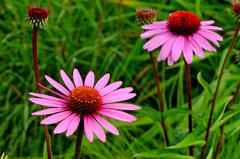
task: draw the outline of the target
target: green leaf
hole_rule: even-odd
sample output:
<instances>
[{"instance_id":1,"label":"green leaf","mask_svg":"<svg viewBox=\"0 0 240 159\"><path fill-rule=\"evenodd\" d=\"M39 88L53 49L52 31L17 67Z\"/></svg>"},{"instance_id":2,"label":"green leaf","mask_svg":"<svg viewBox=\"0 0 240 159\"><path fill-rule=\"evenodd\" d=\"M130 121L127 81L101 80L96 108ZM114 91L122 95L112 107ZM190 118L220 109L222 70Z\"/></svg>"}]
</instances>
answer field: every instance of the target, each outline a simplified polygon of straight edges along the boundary
<instances>
[{"instance_id":1,"label":"green leaf","mask_svg":"<svg viewBox=\"0 0 240 159\"><path fill-rule=\"evenodd\" d=\"M156 150L146 151L144 152L135 154L132 158L138 157L145 158L150 158L165 159L195 159L194 157L190 156L189 156L178 154L177 153L170 150L162 149L158 149Z\"/></svg>"},{"instance_id":2,"label":"green leaf","mask_svg":"<svg viewBox=\"0 0 240 159\"><path fill-rule=\"evenodd\" d=\"M43 159L48 159L47 145L45 140L44 144L43 153ZM50 142L51 144L51 139L49 135ZM51 145L50 144L50 146L51 146ZM52 154L51 155L52 157Z\"/></svg>"},{"instance_id":3,"label":"green leaf","mask_svg":"<svg viewBox=\"0 0 240 159\"><path fill-rule=\"evenodd\" d=\"M192 146L202 146L206 143L205 142L204 140L199 140L199 136L196 135L192 133L192 134L187 135L184 139L175 145L168 147L168 149L178 149L187 147Z\"/></svg>"},{"instance_id":4,"label":"green leaf","mask_svg":"<svg viewBox=\"0 0 240 159\"><path fill-rule=\"evenodd\" d=\"M150 107L145 107L147 108L144 108L140 110L142 114L144 114L149 117L154 121L161 122L162 120L161 119L160 112Z\"/></svg>"},{"instance_id":5,"label":"green leaf","mask_svg":"<svg viewBox=\"0 0 240 159\"><path fill-rule=\"evenodd\" d=\"M197 78L199 82L207 93L212 96L213 96L213 94L212 89L211 89L209 84L203 79L201 72L199 72L197 76Z\"/></svg>"},{"instance_id":6,"label":"green leaf","mask_svg":"<svg viewBox=\"0 0 240 159\"><path fill-rule=\"evenodd\" d=\"M166 118L170 116L173 116L181 114L191 114L191 113L188 108L180 107L176 108L173 108L164 112L163 115L164 118Z\"/></svg>"},{"instance_id":7,"label":"green leaf","mask_svg":"<svg viewBox=\"0 0 240 159\"><path fill-rule=\"evenodd\" d=\"M226 138L228 138L232 136L240 130L240 119L238 120L237 120L225 126L225 129L224 134L226 134Z\"/></svg>"}]
</instances>

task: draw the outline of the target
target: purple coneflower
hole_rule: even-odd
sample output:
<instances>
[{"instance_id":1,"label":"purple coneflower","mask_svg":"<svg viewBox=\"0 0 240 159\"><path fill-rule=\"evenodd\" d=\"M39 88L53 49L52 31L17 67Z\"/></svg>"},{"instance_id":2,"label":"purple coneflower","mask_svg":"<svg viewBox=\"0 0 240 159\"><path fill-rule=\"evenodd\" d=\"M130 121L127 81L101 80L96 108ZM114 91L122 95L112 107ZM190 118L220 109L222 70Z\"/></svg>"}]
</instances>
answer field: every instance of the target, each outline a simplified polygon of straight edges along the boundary
<instances>
[{"instance_id":1,"label":"purple coneflower","mask_svg":"<svg viewBox=\"0 0 240 159\"><path fill-rule=\"evenodd\" d=\"M179 59L182 53L187 63L191 65L194 53L202 59L204 55L203 49L210 51L217 51L210 43L211 42L220 47L218 42L224 39L214 31L222 30L222 28L211 25L215 22L213 20L205 21L200 21L197 15L187 11L177 11L171 14L170 13L168 20L161 21L159 22L155 22L151 24L143 25L142 28L146 31L140 35L142 39L152 38L142 47L150 52L162 46L161 50L158 56L158 61L162 61L167 59L169 65L171 65Z\"/></svg>"},{"instance_id":2,"label":"purple coneflower","mask_svg":"<svg viewBox=\"0 0 240 159\"><path fill-rule=\"evenodd\" d=\"M61 77L67 88L66 88L48 76L45 76L46 80L56 89L61 93L56 92L45 87L45 89L56 95L57 97L42 94L38 93L30 93L30 95L34 97L29 99L29 100L36 104L37 104L51 108L32 113L32 115L51 115L43 120L42 120L41 124L47 125L52 124L59 123L54 130L55 134L66 132L66 136L72 135L78 128L80 123L80 119L84 119L84 131L89 141L92 142L94 138L94 133L102 142L106 142L106 136L103 130L103 128L115 135L119 135L119 131L108 121L107 121L103 116L125 122L132 122L136 120L136 117L125 112L122 110L137 110L141 107L132 104L122 103L117 103L131 99L137 95L131 91L134 89L130 87L124 88L120 88L123 82L119 81L107 85L111 74L106 74L98 81L94 84L95 80L95 76L93 72L88 73L84 82L78 70L74 68L73 75L73 82L66 74L62 69L60 72Z\"/></svg>"}]
</instances>

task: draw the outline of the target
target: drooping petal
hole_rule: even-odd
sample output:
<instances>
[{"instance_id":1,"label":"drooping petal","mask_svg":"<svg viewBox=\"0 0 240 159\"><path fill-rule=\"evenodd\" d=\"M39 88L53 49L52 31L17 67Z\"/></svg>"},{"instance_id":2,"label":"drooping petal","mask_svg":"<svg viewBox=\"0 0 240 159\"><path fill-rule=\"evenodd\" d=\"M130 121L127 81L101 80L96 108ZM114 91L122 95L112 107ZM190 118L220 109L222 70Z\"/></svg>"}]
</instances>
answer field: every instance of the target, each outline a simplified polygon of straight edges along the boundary
<instances>
[{"instance_id":1,"label":"drooping petal","mask_svg":"<svg viewBox=\"0 0 240 159\"><path fill-rule=\"evenodd\" d=\"M220 27L212 26L201 26L200 28L207 30L219 31L224 30Z\"/></svg>"},{"instance_id":2,"label":"drooping petal","mask_svg":"<svg viewBox=\"0 0 240 159\"><path fill-rule=\"evenodd\" d=\"M98 115L94 115L94 116L98 123L108 131L112 133L112 134L119 135L119 132L116 127L112 125L112 124L105 119L101 117Z\"/></svg>"},{"instance_id":3,"label":"drooping petal","mask_svg":"<svg viewBox=\"0 0 240 159\"><path fill-rule=\"evenodd\" d=\"M172 38L173 34L171 32L167 32L159 35L157 35L144 44L143 48L148 50L150 52L154 50L162 45L166 42L171 38Z\"/></svg>"},{"instance_id":4,"label":"drooping petal","mask_svg":"<svg viewBox=\"0 0 240 159\"><path fill-rule=\"evenodd\" d=\"M211 51L215 51L217 50L213 47L211 45L206 39L201 36L197 34L194 34L193 37L194 41L201 47L206 50Z\"/></svg>"},{"instance_id":5,"label":"drooping petal","mask_svg":"<svg viewBox=\"0 0 240 159\"><path fill-rule=\"evenodd\" d=\"M75 68L73 72L73 76L75 87L83 86L83 81L81 76L78 70Z\"/></svg>"},{"instance_id":6,"label":"drooping petal","mask_svg":"<svg viewBox=\"0 0 240 159\"><path fill-rule=\"evenodd\" d=\"M84 86L94 87L92 86L94 86L95 76L93 72L91 70L87 75L85 79Z\"/></svg>"},{"instance_id":7,"label":"drooping petal","mask_svg":"<svg viewBox=\"0 0 240 159\"><path fill-rule=\"evenodd\" d=\"M129 99L131 99L137 95L134 93L129 93L127 94L122 94L106 97L106 96L102 98L103 104L111 103L125 101Z\"/></svg>"},{"instance_id":8,"label":"drooping petal","mask_svg":"<svg viewBox=\"0 0 240 159\"><path fill-rule=\"evenodd\" d=\"M80 115L76 115L74 118L74 120L73 118L67 129L66 137L67 136L68 137L72 135L77 129L79 125L80 121Z\"/></svg>"},{"instance_id":9,"label":"drooping petal","mask_svg":"<svg viewBox=\"0 0 240 159\"><path fill-rule=\"evenodd\" d=\"M211 36L209 36L206 34L201 30L200 29L197 33L201 36L207 39L215 44L215 45L219 47L220 46L217 40Z\"/></svg>"},{"instance_id":10,"label":"drooping petal","mask_svg":"<svg viewBox=\"0 0 240 159\"><path fill-rule=\"evenodd\" d=\"M46 75L45 77L46 79L52 86L65 95L68 96L70 92L64 87L60 84L54 80L50 77Z\"/></svg>"},{"instance_id":11,"label":"drooping petal","mask_svg":"<svg viewBox=\"0 0 240 159\"><path fill-rule=\"evenodd\" d=\"M165 28L160 29L150 30L148 32L148 30L140 35L141 38L144 39L149 38L157 34L161 34L167 32L169 32L169 29Z\"/></svg>"},{"instance_id":12,"label":"drooping petal","mask_svg":"<svg viewBox=\"0 0 240 159\"><path fill-rule=\"evenodd\" d=\"M203 37L207 38L205 37L210 36L215 39L219 41L223 41L222 35L221 37L219 34L218 34L212 31L208 30L206 30L202 29L201 31L206 35Z\"/></svg>"},{"instance_id":13,"label":"drooping petal","mask_svg":"<svg viewBox=\"0 0 240 159\"><path fill-rule=\"evenodd\" d=\"M116 110L102 109L98 112L98 113L104 116L114 119L119 120L125 122L132 122L136 120L136 117L133 116L127 113L120 111Z\"/></svg>"},{"instance_id":14,"label":"drooping petal","mask_svg":"<svg viewBox=\"0 0 240 159\"><path fill-rule=\"evenodd\" d=\"M115 104L105 104L101 107L105 109L110 109L125 110L137 110L141 109L141 107L131 104L117 103Z\"/></svg>"},{"instance_id":15,"label":"drooping petal","mask_svg":"<svg viewBox=\"0 0 240 159\"><path fill-rule=\"evenodd\" d=\"M48 108L50 109L46 109L35 112L32 113L32 115L45 115L52 114L64 111L67 109L65 108Z\"/></svg>"},{"instance_id":16,"label":"drooping petal","mask_svg":"<svg viewBox=\"0 0 240 159\"><path fill-rule=\"evenodd\" d=\"M73 91L71 90L75 89L75 87L71 80L66 73L62 70L61 69L60 74L62 79L65 84L70 91Z\"/></svg>"},{"instance_id":17,"label":"drooping petal","mask_svg":"<svg viewBox=\"0 0 240 159\"><path fill-rule=\"evenodd\" d=\"M176 39L173 45L172 52L171 56L172 54L172 59L173 61L177 61L180 57L184 47L184 37L180 35L176 38Z\"/></svg>"},{"instance_id":18,"label":"drooping petal","mask_svg":"<svg viewBox=\"0 0 240 159\"><path fill-rule=\"evenodd\" d=\"M60 102L54 101L38 98L29 98L30 101L36 104L43 105L41 106L54 107L63 107L67 104Z\"/></svg>"},{"instance_id":19,"label":"drooping petal","mask_svg":"<svg viewBox=\"0 0 240 159\"><path fill-rule=\"evenodd\" d=\"M204 58L204 51L202 49L195 41L192 37L193 36L189 36L188 39L191 44L192 48L196 55L200 57L200 58Z\"/></svg>"},{"instance_id":20,"label":"drooping petal","mask_svg":"<svg viewBox=\"0 0 240 159\"><path fill-rule=\"evenodd\" d=\"M167 62L170 67L174 62L172 59L172 56L168 56Z\"/></svg>"},{"instance_id":21,"label":"drooping petal","mask_svg":"<svg viewBox=\"0 0 240 159\"><path fill-rule=\"evenodd\" d=\"M99 80L98 81L95 86L94 88L99 91L104 88L107 84L110 78L110 74L108 73L107 73Z\"/></svg>"},{"instance_id":22,"label":"drooping petal","mask_svg":"<svg viewBox=\"0 0 240 159\"><path fill-rule=\"evenodd\" d=\"M72 114L72 112L70 111L63 111L65 112L58 113L50 116L41 121L41 124L46 124L44 125L53 124L63 120L68 117L68 116Z\"/></svg>"},{"instance_id":23,"label":"drooping petal","mask_svg":"<svg viewBox=\"0 0 240 159\"><path fill-rule=\"evenodd\" d=\"M193 59L193 51L190 43L186 37L185 40L183 52L184 57L187 64L191 64Z\"/></svg>"},{"instance_id":24,"label":"drooping petal","mask_svg":"<svg viewBox=\"0 0 240 159\"><path fill-rule=\"evenodd\" d=\"M102 142L106 142L106 136L102 128L93 117L89 116L89 119L92 124L92 126L94 134L96 134L96 135Z\"/></svg>"},{"instance_id":25,"label":"drooping petal","mask_svg":"<svg viewBox=\"0 0 240 159\"><path fill-rule=\"evenodd\" d=\"M152 24L151 24L144 25L140 28L148 30L149 29L157 29L166 28L167 24L167 22L165 19L164 21L158 22L156 22Z\"/></svg>"},{"instance_id":26,"label":"drooping petal","mask_svg":"<svg viewBox=\"0 0 240 159\"><path fill-rule=\"evenodd\" d=\"M133 89L132 87L128 87L124 88L121 88L114 91L113 91L105 96L103 97L106 98L111 97L117 95L123 94L127 94L131 92Z\"/></svg>"},{"instance_id":27,"label":"drooping petal","mask_svg":"<svg viewBox=\"0 0 240 159\"><path fill-rule=\"evenodd\" d=\"M62 133L67 130L69 125L70 125L71 121L77 116L74 114L72 114L60 122L54 130L54 134Z\"/></svg>"},{"instance_id":28,"label":"drooping petal","mask_svg":"<svg viewBox=\"0 0 240 159\"><path fill-rule=\"evenodd\" d=\"M176 36L174 36L169 40L167 40L169 41L165 43L162 47L159 54L157 59L158 61L165 60L166 60L168 56L169 56L172 51L172 47L176 39Z\"/></svg>"},{"instance_id":29,"label":"drooping petal","mask_svg":"<svg viewBox=\"0 0 240 159\"><path fill-rule=\"evenodd\" d=\"M213 20L209 20L207 21L201 21L201 25L205 26L206 25L211 25L216 22Z\"/></svg>"},{"instance_id":30,"label":"drooping petal","mask_svg":"<svg viewBox=\"0 0 240 159\"><path fill-rule=\"evenodd\" d=\"M108 85L99 91L99 92L102 96L106 95L111 92L117 89L122 85L122 81L118 81L113 83L112 83Z\"/></svg>"},{"instance_id":31,"label":"drooping petal","mask_svg":"<svg viewBox=\"0 0 240 159\"><path fill-rule=\"evenodd\" d=\"M92 124L91 120L90 120L88 115L85 115L84 118L84 129L86 136L90 142L92 142L94 138L93 130L92 125Z\"/></svg>"},{"instance_id":32,"label":"drooping petal","mask_svg":"<svg viewBox=\"0 0 240 159\"><path fill-rule=\"evenodd\" d=\"M29 94L32 96L37 97L44 99L50 100L58 102L65 102L65 100L63 99L51 96L39 93L34 93L30 92Z\"/></svg>"}]
</instances>

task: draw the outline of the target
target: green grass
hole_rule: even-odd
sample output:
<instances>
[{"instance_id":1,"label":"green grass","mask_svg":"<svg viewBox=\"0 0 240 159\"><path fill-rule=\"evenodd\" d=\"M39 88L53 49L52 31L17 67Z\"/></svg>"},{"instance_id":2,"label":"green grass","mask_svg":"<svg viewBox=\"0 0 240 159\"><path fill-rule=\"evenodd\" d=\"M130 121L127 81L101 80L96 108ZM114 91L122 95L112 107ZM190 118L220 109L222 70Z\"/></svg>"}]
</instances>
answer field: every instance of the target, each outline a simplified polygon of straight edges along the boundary
<instances>
[{"instance_id":1,"label":"green grass","mask_svg":"<svg viewBox=\"0 0 240 159\"><path fill-rule=\"evenodd\" d=\"M216 25L225 28L220 33L225 39L216 53L206 53L206 57L203 61L196 57L191 65L193 94L193 112L195 127L195 131L199 136L188 139L192 142L203 140L212 98L211 91L214 92L219 71L234 31L235 21L228 2L223 0L210 0L206 1L196 0L163 0L159 1L121 0L97 0L93 1L87 0L74 2L70 0L58 1L39 1L35 2L28 0L15 1L1 0L0 5L0 155L4 152L11 158L43 158L44 137L43 128L39 125L41 117L32 117L31 112L39 110L39 106L31 104L28 100L28 92L35 91L34 76L32 65L31 40L31 26L23 20L27 15L27 6L39 4L51 9L48 26L39 32L39 62L42 75L47 74L60 80L58 71L63 68L70 75L74 67L78 68L84 77L90 69L95 72L98 79L106 72L111 72L111 81L124 80L124 86L132 85L139 96L130 102L141 105L143 109L134 113L139 120L131 124L125 124L113 121L120 131L119 138L107 133L107 142L103 145L98 139L90 144L84 136L82 151L83 158L112 159L128 159L136 155L136 158L144 158L139 153L147 151L145 158L149 158L157 152L148 152L155 149L159 153L177 153L181 155L187 155L189 149L185 147L169 150L164 149L162 130L157 112L150 108L158 108L158 103L156 96L157 91L148 53L144 52L142 48L144 41L139 39L138 35L141 31L135 22L135 7L152 7L158 10L158 20L166 19L169 13L176 10L188 10L196 13L203 19L215 19ZM164 62L158 63L162 85L164 104L175 110L167 114L167 125L172 146L178 143L187 135L187 117L188 111L186 111L187 101L185 86L184 62L182 60L170 67ZM207 152L211 150L215 151L216 143L219 132L219 122L229 114L225 114L222 118L218 118L223 110L226 101L231 95L240 79L239 67L234 62L240 43L238 42L231 55L231 59L227 64L218 100L214 121L215 127L211 134ZM240 155L239 122L240 103L239 98L230 114L235 113L227 122L223 145L218 158L225 158L238 159ZM75 139L74 135L68 138L64 134L58 135L51 134L55 126L49 126L53 150L54 158L64 158L68 159L72 157L74 150ZM199 71L207 84L208 89L204 89L197 79ZM199 153L201 144L196 147L196 157ZM47 82L42 78L44 85ZM157 51L153 54L157 57Z\"/></svg>"}]
</instances>

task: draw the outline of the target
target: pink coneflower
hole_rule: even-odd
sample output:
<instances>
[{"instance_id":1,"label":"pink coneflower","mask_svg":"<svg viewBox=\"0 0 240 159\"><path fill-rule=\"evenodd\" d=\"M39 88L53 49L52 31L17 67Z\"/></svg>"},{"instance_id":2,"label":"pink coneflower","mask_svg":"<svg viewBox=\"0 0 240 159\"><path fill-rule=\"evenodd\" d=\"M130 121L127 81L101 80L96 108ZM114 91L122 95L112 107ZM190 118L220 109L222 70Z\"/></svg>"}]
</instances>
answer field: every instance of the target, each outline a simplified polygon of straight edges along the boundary
<instances>
[{"instance_id":1,"label":"pink coneflower","mask_svg":"<svg viewBox=\"0 0 240 159\"><path fill-rule=\"evenodd\" d=\"M103 130L103 128L115 135L119 135L119 133L115 126L114 126L104 118L102 116L114 119L125 122L132 122L137 119L133 116L121 110L137 110L141 107L132 104L122 103L117 103L131 99L137 95L134 93L130 93L134 90L130 87L124 88L120 88L123 82L119 81L107 85L111 74L106 74L98 81L94 84L95 80L95 76L93 72L88 73L84 82L78 70L74 68L73 75L73 82L66 74L62 69L60 72L61 77L67 88L66 88L48 76L45 76L46 80L56 89L60 92L59 93L49 89L50 88L44 88L59 97L55 97L38 93L30 93L30 95L35 97L28 99L34 103L51 108L32 113L32 115L51 115L40 122L46 125L52 124L59 123L54 130L55 134L66 132L66 136L72 135L77 129L79 125L81 116L84 120L84 131L89 141L92 142L94 138L94 133L102 142L106 142L106 136Z\"/></svg>"},{"instance_id":2,"label":"pink coneflower","mask_svg":"<svg viewBox=\"0 0 240 159\"><path fill-rule=\"evenodd\" d=\"M190 12L186 11L177 11L171 14L170 13L168 20L157 22L152 23L154 24L143 25L142 27L145 31L141 36L142 39L152 38L144 44L143 48L148 50L150 52L162 46L161 50L158 56L158 61L167 60L169 65L171 65L179 59L182 53L187 63L191 65L193 57L193 52L202 59L204 55L203 49L210 51L217 51L210 43L211 42L220 47L218 42L224 39L214 31L223 30L219 27L213 26L211 25L215 22L212 20L206 21L202 21L194 14Z\"/></svg>"}]
</instances>

